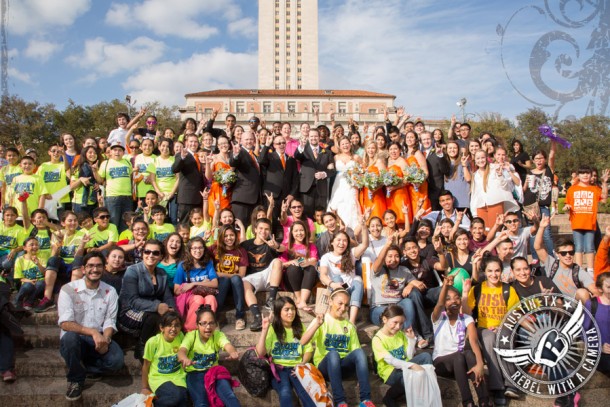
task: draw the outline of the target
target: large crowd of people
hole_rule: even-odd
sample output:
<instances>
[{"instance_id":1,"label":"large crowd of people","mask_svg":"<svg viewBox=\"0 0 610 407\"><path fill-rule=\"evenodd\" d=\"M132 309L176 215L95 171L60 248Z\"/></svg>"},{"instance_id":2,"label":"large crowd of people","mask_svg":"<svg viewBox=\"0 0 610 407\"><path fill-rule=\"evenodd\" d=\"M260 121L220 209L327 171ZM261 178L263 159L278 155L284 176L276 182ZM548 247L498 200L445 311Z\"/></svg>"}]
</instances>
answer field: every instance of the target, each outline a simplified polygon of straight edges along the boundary
<instances>
[{"instance_id":1,"label":"large crowd of people","mask_svg":"<svg viewBox=\"0 0 610 407\"><path fill-rule=\"evenodd\" d=\"M61 331L60 352L67 365L67 400L80 399L85 381L122 368L125 354L114 339L117 332L135 338L134 357L142 362L142 394L155 394L154 406L215 405L239 406L230 374L219 364L220 351L233 360L241 356L220 328L223 312L235 311L234 330L261 331L255 350L282 368L269 384L279 395L281 407L293 405L293 389L303 406L315 405L298 377L302 363L311 363L331 385L334 406L347 407L343 379L349 375L357 377L360 406L371 407L370 369L390 386L382 401L387 406L397 406L418 375L403 375L405 369L456 378L464 406L504 405L521 394L504 375L494 350L496 330L509 309L521 299L536 294L561 293L583 302L597 320L603 345L598 370L610 373L610 226L601 232L597 219L598 204L607 199L609 170L598 172L583 164L574 174L562 210L569 215L574 237L552 238L551 221L558 212L559 187L554 166L559 147L553 142L529 155L518 139L505 143L491 134L471 135L471 125L452 121L449 129L428 130L422 120L413 120L399 108L393 122L386 112L385 126L362 126L350 119L347 126L330 122L303 123L295 132L289 122L268 125L253 116L244 127L229 113L222 128L215 126L216 112L207 120L187 119L179 131L159 128L156 117L143 110L132 119L123 112L116 116L117 127L106 138L64 134L48 148L48 160L22 147L0 147L2 218L0 225L0 285L12 287L13 308L42 313L57 307ZM0 371L4 382L15 382L14 347L10 331L0 325ZM372 340L373 359L368 359L359 342L357 324L365 320L381 327ZM328 311L315 315L317 293L327 295ZM556 406L573 406L577 392L556 399ZM309 312L313 320L307 327L300 319ZM468 383L475 383L477 405ZM261 304L259 292L269 293Z\"/></svg>"}]
</instances>

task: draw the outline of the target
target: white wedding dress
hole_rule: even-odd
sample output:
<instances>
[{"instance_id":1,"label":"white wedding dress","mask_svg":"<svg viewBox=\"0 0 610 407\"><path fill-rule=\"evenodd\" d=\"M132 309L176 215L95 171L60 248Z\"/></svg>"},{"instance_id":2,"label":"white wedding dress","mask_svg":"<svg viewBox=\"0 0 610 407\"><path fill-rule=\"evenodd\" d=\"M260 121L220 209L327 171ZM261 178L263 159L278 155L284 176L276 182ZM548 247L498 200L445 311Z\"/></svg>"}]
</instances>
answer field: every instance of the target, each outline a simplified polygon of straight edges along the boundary
<instances>
[{"instance_id":1,"label":"white wedding dress","mask_svg":"<svg viewBox=\"0 0 610 407\"><path fill-rule=\"evenodd\" d=\"M360 211L358 200L358 190L350 186L347 180L347 170L356 166L356 162L352 160L345 164L342 160L337 160L335 164L337 174L334 182L328 207L328 210L336 210L338 215L345 223L349 227L354 230L358 222Z\"/></svg>"}]
</instances>

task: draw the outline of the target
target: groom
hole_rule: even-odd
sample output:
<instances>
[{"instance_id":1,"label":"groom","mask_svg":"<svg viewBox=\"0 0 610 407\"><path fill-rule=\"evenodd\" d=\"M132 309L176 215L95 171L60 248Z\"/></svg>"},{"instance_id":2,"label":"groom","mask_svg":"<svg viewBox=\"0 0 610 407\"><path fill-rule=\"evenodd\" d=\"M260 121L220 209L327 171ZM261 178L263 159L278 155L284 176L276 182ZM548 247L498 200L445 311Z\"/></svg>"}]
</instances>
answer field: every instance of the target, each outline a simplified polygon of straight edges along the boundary
<instances>
[{"instance_id":1,"label":"groom","mask_svg":"<svg viewBox=\"0 0 610 407\"><path fill-rule=\"evenodd\" d=\"M326 208L328 204L329 186L328 179L336 173L332 152L328 149L322 148L319 143L320 139L319 133L317 129L310 129L307 142L301 137L300 144L294 154L294 158L301 163L300 180L300 185L299 190L302 195L302 199L306 216L313 219L316 207L321 207Z\"/></svg>"}]
</instances>

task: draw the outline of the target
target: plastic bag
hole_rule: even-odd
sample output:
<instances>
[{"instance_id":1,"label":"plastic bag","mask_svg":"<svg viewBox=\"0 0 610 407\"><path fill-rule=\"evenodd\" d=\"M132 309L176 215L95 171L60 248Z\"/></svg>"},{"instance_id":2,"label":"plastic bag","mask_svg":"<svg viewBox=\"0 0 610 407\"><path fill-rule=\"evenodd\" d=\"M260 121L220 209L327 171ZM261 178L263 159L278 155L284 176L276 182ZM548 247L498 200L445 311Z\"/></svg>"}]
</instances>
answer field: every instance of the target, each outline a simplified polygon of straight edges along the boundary
<instances>
[{"instance_id":1,"label":"plastic bag","mask_svg":"<svg viewBox=\"0 0 610 407\"><path fill-rule=\"evenodd\" d=\"M153 403L154 395L146 395L138 393L135 393L122 400L112 406L113 407L152 407Z\"/></svg>"}]
</instances>

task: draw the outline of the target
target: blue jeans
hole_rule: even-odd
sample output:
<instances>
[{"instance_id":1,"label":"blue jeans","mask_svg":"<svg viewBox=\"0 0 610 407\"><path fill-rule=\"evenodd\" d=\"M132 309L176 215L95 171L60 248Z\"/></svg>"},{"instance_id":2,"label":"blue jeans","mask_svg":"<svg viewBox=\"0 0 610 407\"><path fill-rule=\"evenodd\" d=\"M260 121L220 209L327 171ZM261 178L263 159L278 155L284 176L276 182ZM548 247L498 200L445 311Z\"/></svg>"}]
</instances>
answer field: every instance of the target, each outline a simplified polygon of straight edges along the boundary
<instances>
[{"instance_id":1,"label":"blue jeans","mask_svg":"<svg viewBox=\"0 0 610 407\"><path fill-rule=\"evenodd\" d=\"M243 282L241 276L237 275L229 277L218 277L218 293L216 297L218 305L217 311L222 310L225 301L230 289L232 289L233 298L235 303L236 313L236 319L243 319L245 316L245 298Z\"/></svg>"},{"instance_id":2,"label":"blue jeans","mask_svg":"<svg viewBox=\"0 0 610 407\"><path fill-rule=\"evenodd\" d=\"M351 286L346 290L350 295L350 306L355 306L359 308L361 307L362 300L364 292L364 288L363 283L361 277L356 276L353 280ZM332 273L328 274L331 278L332 282L344 283L340 275Z\"/></svg>"},{"instance_id":3,"label":"blue jeans","mask_svg":"<svg viewBox=\"0 0 610 407\"><path fill-rule=\"evenodd\" d=\"M171 222L173 225L177 225L178 221L178 210L177 195L175 194L168 202L167 208L169 219L170 217Z\"/></svg>"},{"instance_id":4,"label":"blue jeans","mask_svg":"<svg viewBox=\"0 0 610 407\"><path fill-rule=\"evenodd\" d=\"M411 299L407 298L404 298L395 304L401 307L405 314L405 321L403 325L403 330L408 328L412 326L415 319L415 307ZM370 314L371 322L376 325L380 326L382 325L381 316L384 311L390 304L376 306L370 309Z\"/></svg>"},{"instance_id":5,"label":"blue jeans","mask_svg":"<svg viewBox=\"0 0 610 407\"><path fill-rule=\"evenodd\" d=\"M594 241L595 231L591 230L573 230L573 235L575 250L576 253L594 253Z\"/></svg>"},{"instance_id":6,"label":"blue jeans","mask_svg":"<svg viewBox=\"0 0 610 407\"><path fill-rule=\"evenodd\" d=\"M347 355L342 359L337 351L333 350L328 353L319 364L318 368L325 378L330 381L332 387L333 397L335 405L346 401L343 385L343 378L346 378L355 372L359 385L359 395L361 401L370 400L371 394L367 361L366 356L362 348L358 348Z\"/></svg>"},{"instance_id":7,"label":"blue jeans","mask_svg":"<svg viewBox=\"0 0 610 407\"><path fill-rule=\"evenodd\" d=\"M44 280L38 280L35 284L28 282L23 283L20 288L18 293L15 299L15 305L19 305L23 301L24 303L28 303L32 305L36 299L42 298L44 292L45 286Z\"/></svg>"},{"instance_id":8,"label":"blue jeans","mask_svg":"<svg viewBox=\"0 0 610 407\"><path fill-rule=\"evenodd\" d=\"M408 362L414 363L418 365L432 365L433 361L431 354L427 352L423 352L416 355L411 359ZM392 386L399 383L404 387L404 380L403 375L401 369L394 369L391 374L388 378L385 383L388 385Z\"/></svg>"},{"instance_id":9,"label":"blue jeans","mask_svg":"<svg viewBox=\"0 0 610 407\"><path fill-rule=\"evenodd\" d=\"M10 370L14 370L15 364L14 343L12 338L9 333L0 331L0 374Z\"/></svg>"},{"instance_id":10,"label":"blue jeans","mask_svg":"<svg viewBox=\"0 0 610 407\"><path fill-rule=\"evenodd\" d=\"M551 224L545 228L543 236L543 243L547 253L552 254L554 249L554 245L551 233ZM529 240L529 245L532 257L534 260L538 260L537 252L533 249L534 245L535 235L532 235ZM550 217L550 211L549 207L545 206L540 206L541 216L545 215Z\"/></svg>"},{"instance_id":11,"label":"blue jeans","mask_svg":"<svg viewBox=\"0 0 610 407\"><path fill-rule=\"evenodd\" d=\"M187 375L186 380L188 392L193 402L193 407L209 407L209 402L207 392L204 383L204 377L207 371L188 372ZM229 381L227 380L216 380L216 392L226 407L240 407L239 401L235 395Z\"/></svg>"},{"instance_id":12,"label":"blue jeans","mask_svg":"<svg viewBox=\"0 0 610 407\"><path fill-rule=\"evenodd\" d=\"M98 207L96 206L98 205L86 205L74 204L73 202L72 209L75 214L82 213L87 213L91 216L93 216L93 210Z\"/></svg>"},{"instance_id":13,"label":"blue jeans","mask_svg":"<svg viewBox=\"0 0 610 407\"><path fill-rule=\"evenodd\" d=\"M178 386L169 381L164 383L156 389L155 394L156 398L152 404L156 407L182 407L187 405L187 389L184 387Z\"/></svg>"},{"instance_id":14,"label":"blue jeans","mask_svg":"<svg viewBox=\"0 0 610 407\"><path fill-rule=\"evenodd\" d=\"M60 338L60 353L65 361L68 368L67 381L72 382L84 383L87 373L99 373L116 371L122 368L124 363L124 357L123 352L117 342L112 341L107 352L102 355L95 350L95 344L92 337L78 334L74 332L67 332Z\"/></svg>"},{"instance_id":15,"label":"blue jeans","mask_svg":"<svg viewBox=\"0 0 610 407\"><path fill-rule=\"evenodd\" d=\"M276 392L278 393L280 401L280 407L293 407L292 396L292 390L294 389L301 403L302 407L315 407L315 404L307 392L296 377L292 375L294 368L284 367L277 370L277 372L280 378L280 383L272 376L271 385Z\"/></svg>"},{"instance_id":16,"label":"blue jeans","mask_svg":"<svg viewBox=\"0 0 610 407\"><path fill-rule=\"evenodd\" d=\"M436 305L440 293L441 287L435 287L426 290L426 292L422 294L418 289L414 288L411 291L408 298L412 300L414 305L421 332L418 332L423 338L428 340L433 339L433 330L430 316L425 311L425 305L433 306Z\"/></svg>"},{"instance_id":17,"label":"blue jeans","mask_svg":"<svg viewBox=\"0 0 610 407\"><path fill-rule=\"evenodd\" d=\"M128 228L122 218L122 217L125 212L132 211L133 209L134 202L131 196L118 196L116 197L105 197L105 205L108 210L110 214L110 222L117 226L118 232L120 233Z\"/></svg>"}]
</instances>

